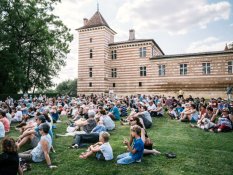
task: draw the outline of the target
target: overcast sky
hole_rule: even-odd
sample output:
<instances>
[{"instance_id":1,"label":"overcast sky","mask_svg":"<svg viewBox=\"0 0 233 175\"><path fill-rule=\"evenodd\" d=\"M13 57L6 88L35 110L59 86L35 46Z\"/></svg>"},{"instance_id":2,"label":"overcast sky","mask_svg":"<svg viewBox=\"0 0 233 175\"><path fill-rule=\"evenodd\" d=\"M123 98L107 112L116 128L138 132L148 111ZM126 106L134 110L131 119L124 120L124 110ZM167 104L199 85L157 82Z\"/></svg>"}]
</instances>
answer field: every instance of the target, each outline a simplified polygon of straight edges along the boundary
<instances>
[{"instance_id":1,"label":"overcast sky","mask_svg":"<svg viewBox=\"0 0 233 175\"><path fill-rule=\"evenodd\" d=\"M101 13L111 28L116 31L115 41L128 40L128 29L135 29L137 39L146 39L150 38L154 39L164 52L166 54L186 53L195 52L222 50L224 49L226 43L229 43L233 41L233 0L99 0L99 8ZM78 56L78 34L75 29L83 26L83 17L90 19L97 9L97 0L62 0L62 3L57 5L55 9L55 14L59 16L64 23L66 25L70 28L74 36L74 39L70 46L71 52L68 56L67 64L61 71L58 77L54 79L55 84L65 80L77 78Z\"/></svg>"}]
</instances>

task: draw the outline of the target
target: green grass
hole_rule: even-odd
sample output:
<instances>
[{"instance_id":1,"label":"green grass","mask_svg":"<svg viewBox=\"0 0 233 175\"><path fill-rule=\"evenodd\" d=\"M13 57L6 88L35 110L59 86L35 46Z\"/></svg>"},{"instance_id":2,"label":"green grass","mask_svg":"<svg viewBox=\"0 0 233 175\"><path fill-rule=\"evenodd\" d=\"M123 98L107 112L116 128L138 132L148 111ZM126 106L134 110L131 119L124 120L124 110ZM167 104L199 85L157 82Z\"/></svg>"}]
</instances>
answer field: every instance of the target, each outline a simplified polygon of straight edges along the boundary
<instances>
[{"instance_id":1,"label":"green grass","mask_svg":"<svg viewBox=\"0 0 233 175\"><path fill-rule=\"evenodd\" d=\"M110 161L111 162L98 161L93 157L91 157L86 160L79 159L79 155L84 149L73 150L66 148L72 143L73 137L60 137L54 139L54 146L57 153L51 153L52 162L59 167L53 170L48 169L45 162L36 164L37 163L32 163L32 170L24 174L29 175L43 175L47 174L62 175L129 175L133 174L138 175L153 175L179 175L183 174L187 175L202 175L207 174L216 175L221 174L228 175L232 175L233 171L233 132L216 134L202 131L203 130L190 128L189 124L181 123L177 121L166 118L155 118L153 121L153 127L147 132L154 142L155 148L163 153L171 151L177 154L177 159L168 159L163 154L159 156L148 156L144 157L142 163L137 163L130 165L116 165L116 160ZM110 144L112 145L114 153L114 157L124 152L125 148L122 143L122 136L128 137L129 133L129 126L122 126L117 123L117 127L115 131L111 132L111 137ZM62 123L56 124L58 128L54 130L54 133L64 133L66 129L65 118ZM18 135L13 129L9 135L15 137Z\"/></svg>"}]
</instances>

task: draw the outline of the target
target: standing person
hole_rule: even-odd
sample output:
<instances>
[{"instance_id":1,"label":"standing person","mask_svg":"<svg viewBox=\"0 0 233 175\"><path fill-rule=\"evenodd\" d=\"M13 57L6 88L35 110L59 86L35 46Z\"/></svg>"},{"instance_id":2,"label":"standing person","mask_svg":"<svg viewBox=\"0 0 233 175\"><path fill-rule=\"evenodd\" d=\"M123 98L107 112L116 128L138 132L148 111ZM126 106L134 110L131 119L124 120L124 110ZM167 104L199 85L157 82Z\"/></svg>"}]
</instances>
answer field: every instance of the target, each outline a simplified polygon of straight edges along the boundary
<instances>
[{"instance_id":1,"label":"standing person","mask_svg":"<svg viewBox=\"0 0 233 175\"><path fill-rule=\"evenodd\" d=\"M2 152L4 152L0 154L0 174L3 175L17 175L17 172L19 175L23 175L23 172L19 164L19 157L17 151L17 147L15 143L14 139L6 137L2 142Z\"/></svg>"},{"instance_id":2,"label":"standing person","mask_svg":"<svg viewBox=\"0 0 233 175\"><path fill-rule=\"evenodd\" d=\"M52 146L52 139L50 135L48 134L50 129L50 126L46 123L44 123L39 126L39 131L41 136L40 140L38 144L34 149L30 150L27 151L19 154L19 157L26 162L41 162L45 160L48 166L48 168L53 169L51 168L56 168L56 166L54 166L51 164L51 160L49 154L50 151Z\"/></svg>"},{"instance_id":3,"label":"standing person","mask_svg":"<svg viewBox=\"0 0 233 175\"><path fill-rule=\"evenodd\" d=\"M178 98L181 99L182 98L183 100L184 96L183 97L184 93L181 88L178 93Z\"/></svg>"},{"instance_id":4,"label":"standing person","mask_svg":"<svg viewBox=\"0 0 233 175\"><path fill-rule=\"evenodd\" d=\"M129 141L125 139L123 143L126 145L129 151L130 152L122 154L118 156L117 157L117 164L130 164L136 162L141 162L142 156L143 158L144 144L140 136L141 134L141 128L139 126L135 125L131 130L131 135L133 138L133 147L131 146Z\"/></svg>"},{"instance_id":5,"label":"standing person","mask_svg":"<svg viewBox=\"0 0 233 175\"><path fill-rule=\"evenodd\" d=\"M228 101L230 101L232 97L232 91L233 89L231 85L230 84L227 88L227 93Z\"/></svg>"}]
</instances>

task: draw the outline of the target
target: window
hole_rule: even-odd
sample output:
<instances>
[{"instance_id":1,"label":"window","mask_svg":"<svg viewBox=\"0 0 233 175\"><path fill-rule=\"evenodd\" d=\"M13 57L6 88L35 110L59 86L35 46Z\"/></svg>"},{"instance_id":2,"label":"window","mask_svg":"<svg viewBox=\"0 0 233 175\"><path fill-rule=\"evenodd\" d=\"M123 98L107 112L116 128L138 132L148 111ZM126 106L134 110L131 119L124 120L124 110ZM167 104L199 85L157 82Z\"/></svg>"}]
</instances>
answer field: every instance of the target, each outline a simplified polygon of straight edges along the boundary
<instances>
[{"instance_id":1,"label":"window","mask_svg":"<svg viewBox=\"0 0 233 175\"><path fill-rule=\"evenodd\" d=\"M146 76L146 67L144 66L142 67L140 67L140 76Z\"/></svg>"},{"instance_id":2,"label":"window","mask_svg":"<svg viewBox=\"0 0 233 175\"><path fill-rule=\"evenodd\" d=\"M94 50L90 49L90 58L93 58L93 51Z\"/></svg>"},{"instance_id":3,"label":"window","mask_svg":"<svg viewBox=\"0 0 233 175\"><path fill-rule=\"evenodd\" d=\"M92 87L92 82L89 82L89 87Z\"/></svg>"},{"instance_id":4,"label":"window","mask_svg":"<svg viewBox=\"0 0 233 175\"><path fill-rule=\"evenodd\" d=\"M140 51L140 58L146 57L146 47L143 47L139 49Z\"/></svg>"},{"instance_id":5,"label":"window","mask_svg":"<svg viewBox=\"0 0 233 175\"><path fill-rule=\"evenodd\" d=\"M112 52L112 59L117 59L117 52L118 51L114 50Z\"/></svg>"},{"instance_id":6,"label":"window","mask_svg":"<svg viewBox=\"0 0 233 175\"><path fill-rule=\"evenodd\" d=\"M92 38L90 38L90 43L92 43Z\"/></svg>"},{"instance_id":7,"label":"window","mask_svg":"<svg viewBox=\"0 0 233 175\"><path fill-rule=\"evenodd\" d=\"M211 68L210 63L202 63L202 68L203 74L206 74L204 75L210 74L211 70L210 71Z\"/></svg>"},{"instance_id":8,"label":"window","mask_svg":"<svg viewBox=\"0 0 233 175\"><path fill-rule=\"evenodd\" d=\"M165 76L165 65L159 65L159 76Z\"/></svg>"},{"instance_id":9,"label":"window","mask_svg":"<svg viewBox=\"0 0 233 175\"><path fill-rule=\"evenodd\" d=\"M112 78L116 78L117 76L117 70L118 69L114 68L112 70Z\"/></svg>"},{"instance_id":10,"label":"window","mask_svg":"<svg viewBox=\"0 0 233 175\"><path fill-rule=\"evenodd\" d=\"M139 87L143 86L142 85L142 82L139 82Z\"/></svg>"},{"instance_id":11,"label":"window","mask_svg":"<svg viewBox=\"0 0 233 175\"><path fill-rule=\"evenodd\" d=\"M187 64L180 64L180 75L187 75Z\"/></svg>"},{"instance_id":12,"label":"window","mask_svg":"<svg viewBox=\"0 0 233 175\"><path fill-rule=\"evenodd\" d=\"M113 83L113 87L117 86L115 85L117 84Z\"/></svg>"},{"instance_id":13,"label":"window","mask_svg":"<svg viewBox=\"0 0 233 175\"><path fill-rule=\"evenodd\" d=\"M89 68L89 76L91 79L92 75L92 68Z\"/></svg>"},{"instance_id":14,"label":"window","mask_svg":"<svg viewBox=\"0 0 233 175\"><path fill-rule=\"evenodd\" d=\"M229 61L228 64L228 72L229 74L233 74L233 61Z\"/></svg>"}]
</instances>

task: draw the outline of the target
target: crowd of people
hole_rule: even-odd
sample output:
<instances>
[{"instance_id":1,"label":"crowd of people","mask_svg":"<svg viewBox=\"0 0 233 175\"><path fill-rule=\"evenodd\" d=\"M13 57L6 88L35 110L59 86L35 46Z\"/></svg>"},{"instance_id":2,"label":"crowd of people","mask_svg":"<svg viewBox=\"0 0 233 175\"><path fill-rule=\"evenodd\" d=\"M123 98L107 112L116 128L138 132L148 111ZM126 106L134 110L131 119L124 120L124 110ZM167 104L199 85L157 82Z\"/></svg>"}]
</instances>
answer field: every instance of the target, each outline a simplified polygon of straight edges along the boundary
<instances>
[{"instance_id":1,"label":"crowd of people","mask_svg":"<svg viewBox=\"0 0 233 175\"><path fill-rule=\"evenodd\" d=\"M130 131L129 139L124 138L123 143L127 148L127 152L117 156L117 164L128 164L142 161L143 154L148 154L157 155L161 153L153 148L153 142L148 135L147 131L153 126L153 117L161 117L168 116L172 120L176 120L182 122L189 122L192 128L199 128L205 131L216 132L226 132L232 130L233 114L233 100L225 100L221 98L214 98L207 100L203 98L194 98L190 96L184 100L182 93L180 93L178 98L172 97L141 95L119 97L115 96L93 95L88 96L82 95L75 97L63 96L51 98L42 95L35 97L25 95L17 101L9 97L4 101L0 101L0 137L2 144L2 149L3 153L0 156L0 164L5 166L0 167L0 174L14 174L18 172L20 174L29 169L31 162L41 162L46 161L48 168L57 168L52 163L50 156L50 152L55 152L53 145L53 137L74 136L73 142L69 148L76 149L87 147L87 150L78 157L85 159L93 155L99 160L110 160L114 159L113 152L110 142L110 137L111 131L116 129L116 120L123 125L129 125ZM68 126L65 132L54 135L53 131L56 127L55 123L60 123ZM15 140L7 136L12 130L17 130L19 137ZM30 143L31 149L24 152L18 153L26 143ZM63 123L61 120L68 121Z\"/></svg>"}]
</instances>

